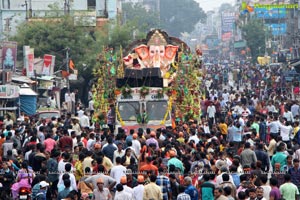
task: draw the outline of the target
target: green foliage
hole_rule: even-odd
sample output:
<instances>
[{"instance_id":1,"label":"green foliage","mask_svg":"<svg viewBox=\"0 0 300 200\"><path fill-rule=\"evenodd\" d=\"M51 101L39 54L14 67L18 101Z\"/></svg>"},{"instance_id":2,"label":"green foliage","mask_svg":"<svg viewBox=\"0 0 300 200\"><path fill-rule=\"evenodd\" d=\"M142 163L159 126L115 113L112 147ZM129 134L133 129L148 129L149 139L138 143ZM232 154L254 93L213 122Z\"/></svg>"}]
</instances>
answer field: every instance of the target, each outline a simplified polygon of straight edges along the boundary
<instances>
[{"instance_id":1,"label":"green foliage","mask_svg":"<svg viewBox=\"0 0 300 200\"><path fill-rule=\"evenodd\" d=\"M193 0L162 0L164 1L160 1L160 15L161 27L168 32L168 34L173 36L178 37L184 32L188 32L189 33L193 31L196 24L200 21L202 21L202 22L206 19L206 15L202 8L200 8L198 3Z\"/></svg>"},{"instance_id":2,"label":"green foliage","mask_svg":"<svg viewBox=\"0 0 300 200\"><path fill-rule=\"evenodd\" d=\"M265 52L265 39L266 33L265 31L263 22L261 20L253 19L247 23L247 24L242 27L243 35L243 36L247 42L247 44L251 51L252 60L255 64L255 62L258 56L263 56Z\"/></svg>"},{"instance_id":3,"label":"green foliage","mask_svg":"<svg viewBox=\"0 0 300 200\"><path fill-rule=\"evenodd\" d=\"M19 57L22 57L23 53L23 46L28 45L35 49L35 57L43 57L44 54L51 54L56 56L56 70L65 69L65 55L66 53L64 49L69 46L70 50L70 58L72 58L76 66L76 67L83 76L87 73L90 75L91 69L95 64L97 55L100 51L100 47L105 43L101 34L95 34L92 29L85 27L74 26L73 18L68 17L56 19L58 21L38 22L25 23L19 26L17 34L11 39L18 42L18 48ZM94 35L96 37L98 36L97 40L90 35Z\"/></svg>"},{"instance_id":4,"label":"green foliage","mask_svg":"<svg viewBox=\"0 0 300 200\"><path fill-rule=\"evenodd\" d=\"M146 33L143 35L139 35L138 38L143 38L150 29L155 28L159 28L159 15L158 13L151 10L148 11L144 8L142 4L138 3L134 4L130 3L123 3L122 6L122 19L123 23L130 27L138 29L140 33Z\"/></svg>"},{"instance_id":5,"label":"green foliage","mask_svg":"<svg viewBox=\"0 0 300 200\"><path fill-rule=\"evenodd\" d=\"M119 46L126 47L133 39L132 34L132 30L130 27L123 25L124 26L120 26L115 25L110 29L109 34L109 46L115 48L113 49L118 49L121 47Z\"/></svg>"}]
</instances>

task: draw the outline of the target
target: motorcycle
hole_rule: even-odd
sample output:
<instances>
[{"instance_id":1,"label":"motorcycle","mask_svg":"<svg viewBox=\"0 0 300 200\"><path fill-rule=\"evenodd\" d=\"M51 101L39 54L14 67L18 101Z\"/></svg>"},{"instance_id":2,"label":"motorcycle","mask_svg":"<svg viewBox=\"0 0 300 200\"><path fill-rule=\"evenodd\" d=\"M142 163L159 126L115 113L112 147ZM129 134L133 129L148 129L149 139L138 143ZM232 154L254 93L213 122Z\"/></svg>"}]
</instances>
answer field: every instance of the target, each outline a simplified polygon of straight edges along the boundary
<instances>
[{"instance_id":1,"label":"motorcycle","mask_svg":"<svg viewBox=\"0 0 300 200\"><path fill-rule=\"evenodd\" d=\"M19 191L19 199L22 200L30 200L31 198L31 188L23 187L21 187Z\"/></svg>"}]
</instances>

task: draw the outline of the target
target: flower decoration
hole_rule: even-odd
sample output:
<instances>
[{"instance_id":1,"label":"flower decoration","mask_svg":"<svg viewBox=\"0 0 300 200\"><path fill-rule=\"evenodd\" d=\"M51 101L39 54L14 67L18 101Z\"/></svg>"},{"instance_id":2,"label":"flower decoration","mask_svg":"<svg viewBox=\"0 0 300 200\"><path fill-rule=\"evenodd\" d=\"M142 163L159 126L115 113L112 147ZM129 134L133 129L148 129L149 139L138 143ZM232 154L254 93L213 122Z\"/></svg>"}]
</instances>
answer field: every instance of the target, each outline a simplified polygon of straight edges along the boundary
<instances>
[{"instance_id":1,"label":"flower decoration","mask_svg":"<svg viewBox=\"0 0 300 200\"><path fill-rule=\"evenodd\" d=\"M121 93L122 92L118 89L117 88L114 92L116 96L120 95Z\"/></svg>"},{"instance_id":2,"label":"flower decoration","mask_svg":"<svg viewBox=\"0 0 300 200\"><path fill-rule=\"evenodd\" d=\"M169 88L166 88L165 91L166 95L170 97L171 96L172 96L173 89Z\"/></svg>"},{"instance_id":3,"label":"flower decoration","mask_svg":"<svg viewBox=\"0 0 300 200\"><path fill-rule=\"evenodd\" d=\"M160 99L164 97L164 93L162 89L158 89L160 90L157 90L157 98Z\"/></svg>"},{"instance_id":4,"label":"flower decoration","mask_svg":"<svg viewBox=\"0 0 300 200\"><path fill-rule=\"evenodd\" d=\"M123 87L122 87L121 91L122 95L126 98L130 97L132 92L131 88L127 85Z\"/></svg>"},{"instance_id":5,"label":"flower decoration","mask_svg":"<svg viewBox=\"0 0 300 200\"><path fill-rule=\"evenodd\" d=\"M144 86L140 89L140 95L142 98L146 98L144 97L149 94L149 88L148 88Z\"/></svg>"}]
</instances>

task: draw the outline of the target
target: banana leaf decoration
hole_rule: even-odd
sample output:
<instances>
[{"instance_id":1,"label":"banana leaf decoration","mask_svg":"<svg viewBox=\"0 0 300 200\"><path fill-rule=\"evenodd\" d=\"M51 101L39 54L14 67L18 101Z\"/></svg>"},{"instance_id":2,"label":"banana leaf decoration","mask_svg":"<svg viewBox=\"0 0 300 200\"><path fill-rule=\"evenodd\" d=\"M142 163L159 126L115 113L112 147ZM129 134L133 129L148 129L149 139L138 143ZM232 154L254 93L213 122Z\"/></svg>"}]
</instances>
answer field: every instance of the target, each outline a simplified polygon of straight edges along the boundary
<instances>
[{"instance_id":1,"label":"banana leaf decoration","mask_svg":"<svg viewBox=\"0 0 300 200\"><path fill-rule=\"evenodd\" d=\"M185 85L184 90L184 94L187 95L188 95L188 89Z\"/></svg>"},{"instance_id":2,"label":"banana leaf decoration","mask_svg":"<svg viewBox=\"0 0 300 200\"><path fill-rule=\"evenodd\" d=\"M138 114L137 117L137 122L140 124L146 124L150 121L149 120L148 116L146 112L142 113L144 114Z\"/></svg>"},{"instance_id":3,"label":"banana leaf decoration","mask_svg":"<svg viewBox=\"0 0 300 200\"><path fill-rule=\"evenodd\" d=\"M114 65L113 65L110 70L111 75L114 76L116 75L116 70Z\"/></svg>"}]
</instances>

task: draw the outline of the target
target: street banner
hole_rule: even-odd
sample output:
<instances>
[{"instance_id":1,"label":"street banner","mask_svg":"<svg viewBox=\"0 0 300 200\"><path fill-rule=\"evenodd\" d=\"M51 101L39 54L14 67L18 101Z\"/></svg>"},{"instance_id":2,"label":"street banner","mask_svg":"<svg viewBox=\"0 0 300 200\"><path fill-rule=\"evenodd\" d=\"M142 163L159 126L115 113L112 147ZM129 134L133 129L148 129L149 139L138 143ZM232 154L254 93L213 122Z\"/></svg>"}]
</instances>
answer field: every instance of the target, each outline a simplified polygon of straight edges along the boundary
<instances>
[{"instance_id":1,"label":"street banner","mask_svg":"<svg viewBox=\"0 0 300 200\"><path fill-rule=\"evenodd\" d=\"M5 41L7 42L2 42L2 69L5 71L15 71L16 67L17 57L17 42L9 41Z\"/></svg>"},{"instance_id":2,"label":"street banner","mask_svg":"<svg viewBox=\"0 0 300 200\"><path fill-rule=\"evenodd\" d=\"M18 98L19 96L19 87L14 85L12 85L6 84L8 85L0 85L0 99L9 98Z\"/></svg>"},{"instance_id":3,"label":"street banner","mask_svg":"<svg viewBox=\"0 0 300 200\"><path fill-rule=\"evenodd\" d=\"M24 67L26 70L26 76L29 77L34 77L34 48L30 48L30 46L23 46L24 65Z\"/></svg>"},{"instance_id":4,"label":"street banner","mask_svg":"<svg viewBox=\"0 0 300 200\"><path fill-rule=\"evenodd\" d=\"M42 70L42 74L47 76L51 76L53 73L55 58L56 57L48 54L45 54L44 57L44 61Z\"/></svg>"},{"instance_id":5,"label":"street banner","mask_svg":"<svg viewBox=\"0 0 300 200\"><path fill-rule=\"evenodd\" d=\"M232 38L234 29L235 17L235 13L233 12L222 12L221 17L221 35L222 41L228 41Z\"/></svg>"},{"instance_id":6,"label":"street banner","mask_svg":"<svg viewBox=\"0 0 300 200\"><path fill-rule=\"evenodd\" d=\"M34 69L35 71L34 64L34 48L30 48L29 53L27 56L28 64L28 69L30 73L26 76L34 77Z\"/></svg>"}]
</instances>

